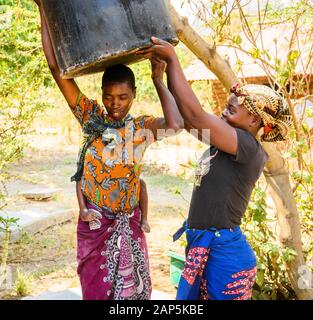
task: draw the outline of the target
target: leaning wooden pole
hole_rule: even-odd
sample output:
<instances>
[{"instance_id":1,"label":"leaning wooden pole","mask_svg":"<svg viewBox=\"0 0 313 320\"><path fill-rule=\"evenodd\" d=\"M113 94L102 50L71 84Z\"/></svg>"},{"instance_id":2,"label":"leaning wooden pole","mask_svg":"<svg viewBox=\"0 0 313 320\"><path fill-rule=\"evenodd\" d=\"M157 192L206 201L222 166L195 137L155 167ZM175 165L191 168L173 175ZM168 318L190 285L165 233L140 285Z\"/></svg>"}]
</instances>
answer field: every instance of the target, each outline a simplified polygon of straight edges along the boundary
<instances>
[{"instance_id":1,"label":"leaning wooden pole","mask_svg":"<svg viewBox=\"0 0 313 320\"><path fill-rule=\"evenodd\" d=\"M313 289L301 289L298 284L299 276L299 268L305 265L305 262L302 248L300 218L292 191L289 179L289 174L282 156L273 143L263 143L263 147L269 156L269 160L266 164L264 174L269 187L270 194L275 204L277 218L280 229L279 236L282 248L293 248L297 254L294 260L286 262L287 272L293 288L298 298L302 300L313 300ZM179 40L183 42L217 77L227 90L235 83L239 80L226 60L217 53L216 48L207 43L190 25L187 18L180 16L168 0L169 11L171 15L172 21L177 33Z\"/></svg>"}]
</instances>

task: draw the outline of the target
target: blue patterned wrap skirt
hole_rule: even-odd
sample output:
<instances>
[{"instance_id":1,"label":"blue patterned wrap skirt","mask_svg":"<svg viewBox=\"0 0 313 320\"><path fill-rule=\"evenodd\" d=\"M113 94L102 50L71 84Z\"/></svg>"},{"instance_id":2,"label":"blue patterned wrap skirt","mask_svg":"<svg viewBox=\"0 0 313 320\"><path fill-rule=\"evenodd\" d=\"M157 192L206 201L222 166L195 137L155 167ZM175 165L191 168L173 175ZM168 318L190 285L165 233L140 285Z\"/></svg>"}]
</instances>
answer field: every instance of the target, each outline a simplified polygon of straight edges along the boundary
<instances>
[{"instance_id":1,"label":"blue patterned wrap skirt","mask_svg":"<svg viewBox=\"0 0 313 320\"><path fill-rule=\"evenodd\" d=\"M240 227L233 229L221 229L219 230L212 228L205 230L189 229L186 221L173 237L175 242L185 231L187 240L186 257L177 292L176 300L249 300L252 296L252 289L256 276L256 257L252 249Z\"/></svg>"}]
</instances>

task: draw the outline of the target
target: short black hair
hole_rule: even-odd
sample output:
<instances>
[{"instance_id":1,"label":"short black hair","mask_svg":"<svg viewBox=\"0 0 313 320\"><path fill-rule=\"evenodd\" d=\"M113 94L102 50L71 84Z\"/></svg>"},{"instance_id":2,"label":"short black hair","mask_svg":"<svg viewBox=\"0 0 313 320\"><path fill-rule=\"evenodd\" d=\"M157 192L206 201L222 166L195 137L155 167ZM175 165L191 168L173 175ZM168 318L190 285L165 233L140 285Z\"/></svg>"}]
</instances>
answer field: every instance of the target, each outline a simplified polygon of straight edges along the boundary
<instances>
[{"instance_id":1,"label":"short black hair","mask_svg":"<svg viewBox=\"0 0 313 320\"><path fill-rule=\"evenodd\" d=\"M135 77L133 72L128 66L121 64L117 64L111 66L106 69L103 75L102 80L102 87L103 89L106 84L115 82L120 83L128 83L128 84L132 90L136 90L135 81Z\"/></svg>"}]
</instances>

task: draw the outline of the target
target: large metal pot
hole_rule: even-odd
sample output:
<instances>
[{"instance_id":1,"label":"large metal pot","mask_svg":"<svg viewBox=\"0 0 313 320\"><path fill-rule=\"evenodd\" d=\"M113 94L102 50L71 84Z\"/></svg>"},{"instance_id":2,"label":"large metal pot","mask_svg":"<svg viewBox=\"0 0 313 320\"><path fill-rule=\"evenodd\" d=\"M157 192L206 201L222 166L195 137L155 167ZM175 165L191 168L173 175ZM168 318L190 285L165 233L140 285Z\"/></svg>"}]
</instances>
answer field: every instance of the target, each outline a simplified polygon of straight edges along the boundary
<instances>
[{"instance_id":1,"label":"large metal pot","mask_svg":"<svg viewBox=\"0 0 313 320\"><path fill-rule=\"evenodd\" d=\"M150 39L152 35L168 41L174 44L178 42L168 14L167 7L164 0L42 0L51 39L62 77L67 78L103 71L107 66L118 63L128 64L143 59L133 54L139 49L151 45Z\"/></svg>"}]
</instances>

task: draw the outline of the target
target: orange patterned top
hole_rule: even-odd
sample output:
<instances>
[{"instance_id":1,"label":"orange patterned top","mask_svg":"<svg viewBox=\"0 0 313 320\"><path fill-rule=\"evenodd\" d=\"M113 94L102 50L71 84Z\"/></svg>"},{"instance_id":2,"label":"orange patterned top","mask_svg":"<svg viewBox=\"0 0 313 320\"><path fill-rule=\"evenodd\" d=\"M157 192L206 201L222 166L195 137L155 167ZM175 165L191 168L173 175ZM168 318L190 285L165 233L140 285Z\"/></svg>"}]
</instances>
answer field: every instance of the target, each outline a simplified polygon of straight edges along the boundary
<instances>
[{"instance_id":1,"label":"orange patterned top","mask_svg":"<svg viewBox=\"0 0 313 320\"><path fill-rule=\"evenodd\" d=\"M141 160L146 149L150 143L154 141L152 133L148 130L150 124L155 118L152 116L141 116L134 119L129 114L125 119L125 125L119 129L107 128L101 137L96 138L88 148L84 162L84 169L82 177L82 191L86 198L98 206L113 212L124 212L131 213L139 203L140 185L139 181L141 170ZM78 98L78 102L76 107L72 108L73 113L82 126L89 118L93 112L101 116L108 121L112 121L105 112L105 108L99 105L96 100L91 100L81 93ZM103 141L111 141L105 145Z\"/></svg>"}]
</instances>

